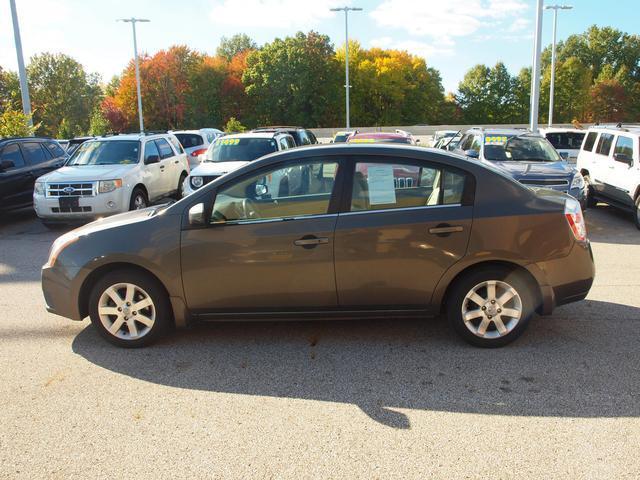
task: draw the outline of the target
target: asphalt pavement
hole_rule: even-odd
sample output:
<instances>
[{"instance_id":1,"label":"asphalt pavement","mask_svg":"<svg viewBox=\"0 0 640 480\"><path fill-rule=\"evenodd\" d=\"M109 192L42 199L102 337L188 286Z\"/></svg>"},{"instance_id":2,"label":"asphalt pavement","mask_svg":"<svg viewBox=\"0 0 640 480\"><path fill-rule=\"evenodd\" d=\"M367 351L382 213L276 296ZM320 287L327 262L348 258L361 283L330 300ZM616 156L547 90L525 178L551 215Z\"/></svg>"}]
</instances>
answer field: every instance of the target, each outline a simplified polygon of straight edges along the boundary
<instances>
[{"instance_id":1,"label":"asphalt pavement","mask_svg":"<svg viewBox=\"0 0 640 480\"><path fill-rule=\"evenodd\" d=\"M518 341L502 349L482 350L463 344L441 319L309 322L215 323L179 332L154 346L138 350L120 350L104 342L87 321L74 322L46 313L38 273L58 232L48 230L28 211L0 216L0 478L355 478L479 478L620 478L638 479L640 470L640 235L630 216L602 205L586 214L598 271L594 286L586 301L557 308L553 316L536 318Z\"/></svg>"}]
</instances>

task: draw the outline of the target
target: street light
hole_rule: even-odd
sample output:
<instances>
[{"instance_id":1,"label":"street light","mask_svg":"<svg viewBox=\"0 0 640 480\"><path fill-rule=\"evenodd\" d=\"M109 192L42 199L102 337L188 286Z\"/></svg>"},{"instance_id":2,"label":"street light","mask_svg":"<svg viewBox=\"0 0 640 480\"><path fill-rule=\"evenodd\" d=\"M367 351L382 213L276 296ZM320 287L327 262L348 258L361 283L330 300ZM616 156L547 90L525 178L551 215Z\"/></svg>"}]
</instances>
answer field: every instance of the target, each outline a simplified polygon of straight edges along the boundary
<instances>
[{"instance_id":1,"label":"street light","mask_svg":"<svg viewBox=\"0 0 640 480\"><path fill-rule=\"evenodd\" d=\"M144 128L142 108L141 92L140 83L139 68L137 48L136 29L136 22L151 22L147 19L141 19L133 17L129 19L118 19L117 21L127 22L132 24L133 36L134 50L135 72L136 76L137 90L138 110L139 116L140 132L144 132Z\"/></svg>"},{"instance_id":2,"label":"street light","mask_svg":"<svg viewBox=\"0 0 640 480\"><path fill-rule=\"evenodd\" d=\"M349 7L345 7L347 6L339 8L332 8L329 10L335 12L340 11L344 11L345 15L345 40L346 38L345 47L345 73L346 81L345 85L346 91L346 130L350 129L350 120L349 101L350 89L351 87L349 81L349 50L348 27L348 11L362 11L362 8Z\"/></svg>"},{"instance_id":3,"label":"street light","mask_svg":"<svg viewBox=\"0 0 640 480\"><path fill-rule=\"evenodd\" d=\"M549 116L547 125L552 126L553 120L554 98L555 71L556 57L556 40L557 20L558 10L571 10L573 7L569 5L547 5L544 9L550 10L554 10L553 36L552 45L551 75L550 90Z\"/></svg>"},{"instance_id":4,"label":"street light","mask_svg":"<svg viewBox=\"0 0 640 480\"><path fill-rule=\"evenodd\" d=\"M538 114L539 104L540 82L540 73L541 41L543 13L543 0L537 0L536 11L536 28L534 40L533 65L532 70L530 105L530 129L533 133L538 131Z\"/></svg>"},{"instance_id":5,"label":"street light","mask_svg":"<svg viewBox=\"0 0 640 480\"><path fill-rule=\"evenodd\" d=\"M13 28L19 75L20 86L23 108L23 112L28 119L28 123L30 127L33 127L33 122L31 116L31 109L29 92L25 66L23 58L21 39L17 14L15 3L15 0L10 0L10 6L12 17Z\"/></svg>"}]
</instances>

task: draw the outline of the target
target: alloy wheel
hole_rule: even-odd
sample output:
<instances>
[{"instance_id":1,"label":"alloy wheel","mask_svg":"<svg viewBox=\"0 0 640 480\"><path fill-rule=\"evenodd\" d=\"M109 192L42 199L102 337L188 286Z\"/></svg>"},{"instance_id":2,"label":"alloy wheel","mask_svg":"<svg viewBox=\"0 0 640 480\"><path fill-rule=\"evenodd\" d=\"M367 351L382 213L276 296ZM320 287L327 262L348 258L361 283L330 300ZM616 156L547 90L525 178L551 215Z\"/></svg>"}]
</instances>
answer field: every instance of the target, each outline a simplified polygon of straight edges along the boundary
<instances>
[{"instance_id":1,"label":"alloy wheel","mask_svg":"<svg viewBox=\"0 0 640 480\"><path fill-rule=\"evenodd\" d=\"M98 307L98 315L103 326L111 335L124 340L135 340L143 337L149 333L153 327L156 319L156 308L149 294L137 285L130 283L118 283L107 288L99 298Z\"/></svg>"},{"instance_id":2,"label":"alloy wheel","mask_svg":"<svg viewBox=\"0 0 640 480\"><path fill-rule=\"evenodd\" d=\"M521 297L513 287L504 281L490 280L479 283L466 294L462 303L462 318L467 329L480 338L491 339L503 337L511 332L518 324L523 314L523 306Z\"/></svg>"}]
</instances>

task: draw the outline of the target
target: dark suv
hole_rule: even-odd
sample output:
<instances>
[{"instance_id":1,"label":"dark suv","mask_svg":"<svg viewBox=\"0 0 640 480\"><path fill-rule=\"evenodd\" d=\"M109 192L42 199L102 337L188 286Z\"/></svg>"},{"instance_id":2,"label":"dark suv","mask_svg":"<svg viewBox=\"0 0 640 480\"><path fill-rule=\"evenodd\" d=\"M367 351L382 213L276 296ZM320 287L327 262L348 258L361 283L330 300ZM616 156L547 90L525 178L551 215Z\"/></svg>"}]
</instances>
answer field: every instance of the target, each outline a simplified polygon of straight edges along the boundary
<instances>
[{"instance_id":1,"label":"dark suv","mask_svg":"<svg viewBox=\"0 0 640 480\"><path fill-rule=\"evenodd\" d=\"M313 145L319 143L312 131L299 126L270 126L266 127L260 127L252 131L254 132L281 131L290 134L294 139L296 146Z\"/></svg>"},{"instance_id":2,"label":"dark suv","mask_svg":"<svg viewBox=\"0 0 640 480\"><path fill-rule=\"evenodd\" d=\"M29 206L33 201L33 192L35 179L51 171L63 166L68 157L66 153L55 140L44 138L27 137L29 138L14 138L0 139L0 211L4 211Z\"/></svg>"}]
</instances>

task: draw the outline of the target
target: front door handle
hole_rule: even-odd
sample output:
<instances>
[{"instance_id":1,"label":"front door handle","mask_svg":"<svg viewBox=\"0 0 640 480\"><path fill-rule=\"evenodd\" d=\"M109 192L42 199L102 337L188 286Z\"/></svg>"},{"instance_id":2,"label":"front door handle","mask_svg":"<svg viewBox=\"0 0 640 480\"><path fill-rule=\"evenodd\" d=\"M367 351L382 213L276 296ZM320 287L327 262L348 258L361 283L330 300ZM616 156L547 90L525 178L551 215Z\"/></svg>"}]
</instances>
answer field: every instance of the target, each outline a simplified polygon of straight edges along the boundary
<instances>
[{"instance_id":1,"label":"front door handle","mask_svg":"<svg viewBox=\"0 0 640 480\"><path fill-rule=\"evenodd\" d=\"M441 224L428 230L430 234L442 236L447 236L452 233L464 231L462 226L453 226L446 224Z\"/></svg>"},{"instance_id":2,"label":"front door handle","mask_svg":"<svg viewBox=\"0 0 640 480\"><path fill-rule=\"evenodd\" d=\"M330 240L326 237L318 237L311 235L307 235L299 239L294 241L294 246L300 246L306 249L314 248L318 245L323 244L328 244Z\"/></svg>"}]
</instances>

